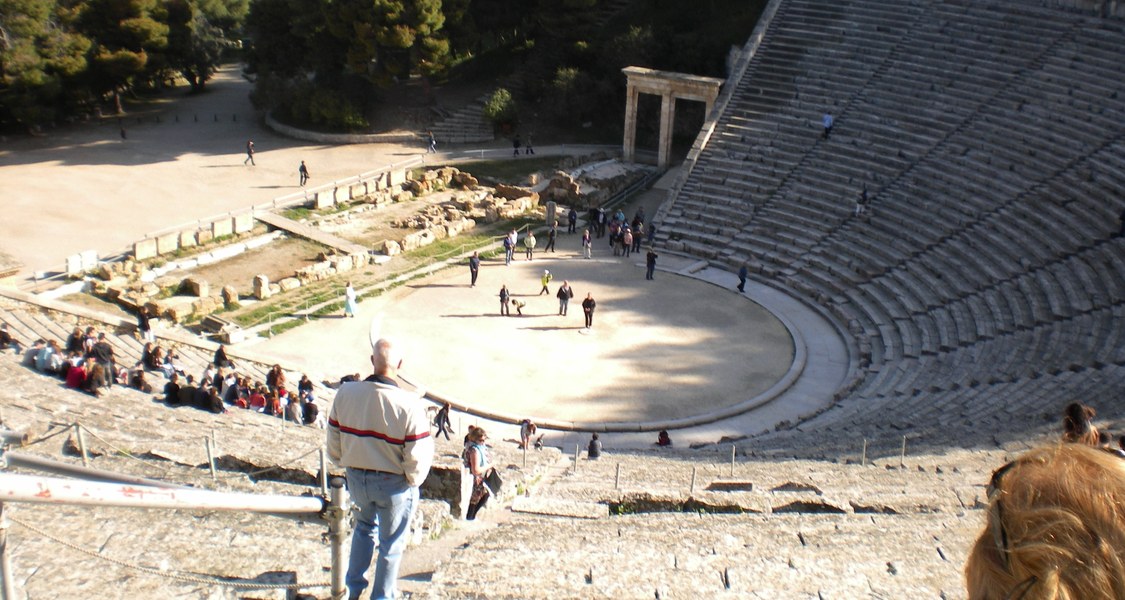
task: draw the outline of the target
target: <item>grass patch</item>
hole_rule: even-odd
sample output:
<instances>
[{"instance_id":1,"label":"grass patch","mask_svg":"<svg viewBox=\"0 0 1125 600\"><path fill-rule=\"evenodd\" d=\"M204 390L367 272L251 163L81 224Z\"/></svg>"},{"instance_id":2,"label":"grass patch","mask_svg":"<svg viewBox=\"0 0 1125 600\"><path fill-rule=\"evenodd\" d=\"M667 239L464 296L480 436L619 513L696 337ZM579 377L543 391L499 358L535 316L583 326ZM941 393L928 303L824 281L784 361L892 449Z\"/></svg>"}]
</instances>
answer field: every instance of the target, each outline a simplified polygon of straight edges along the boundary
<instances>
[{"instance_id":1,"label":"grass patch","mask_svg":"<svg viewBox=\"0 0 1125 600\"><path fill-rule=\"evenodd\" d=\"M508 160L494 160L475 162L463 166L462 170L470 173L477 178L484 178L508 184L518 184L524 182L530 174L546 170L555 171L559 163L559 157L537 157L533 158L523 158Z\"/></svg>"},{"instance_id":2,"label":"grass patch","mask_svg":"<svg viewBox=\"0 0 1125 600\"><path fill-rule=\"evenodd\" d=\"M312 212L309 208L303 207L295 207L282 211L282 216L293 221L299 221L308 218Z\"/></svg>"}]
</instances>

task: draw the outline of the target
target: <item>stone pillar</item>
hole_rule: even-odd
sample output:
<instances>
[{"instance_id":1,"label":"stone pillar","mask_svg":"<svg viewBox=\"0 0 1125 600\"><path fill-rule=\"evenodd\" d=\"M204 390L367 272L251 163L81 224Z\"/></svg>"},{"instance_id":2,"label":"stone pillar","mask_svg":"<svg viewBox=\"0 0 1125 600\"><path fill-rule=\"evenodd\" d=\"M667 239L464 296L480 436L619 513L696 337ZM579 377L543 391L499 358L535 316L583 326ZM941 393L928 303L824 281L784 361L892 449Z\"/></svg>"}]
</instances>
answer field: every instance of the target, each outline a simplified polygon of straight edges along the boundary
<instances>
[{"instance_id":1,"label":"stone pillar","mask_svg":"<svg viewBox=\"0 0 1125 600\"><path fill-rule=\"evenodd\" d=\"M546 224L548 227L552 226L557 219L556 214L557 210L557 206L556 202L552 201L548 201L546 205Z\"/></svg>"},{"instance_id":2,"label":"stone pillar","mask_svg":"<svg viewBox=\"0 0 1125 600\"><path fill-rule=\"evenodd\" d=\"M261 274L254 277L253 282L253 295L259 300L263 300L267 299L271 296L271 292L269 284L269 280L267 276Z\"/></svg>"},{"instance_id":3,"label":"stone pillar","mask_svg":"<svg viewBox=\"0 0 1125 600\"><path fill-rule=\"evenodd\" d=\"M658 160L658 167L663 168L667 167L670 161L670 154L672 142L672 134L675 110L675 98L671 92L667 92L662 95L659 137Z\"/></svg>"},{"instance_id":4,"label":"stone pillar","mask_svg":"<svg viewBox=\"0 0 1125 600\"><path fill-rule=\"evenodd\" d=\"M639 93L635 85L627 83L627 102L625 114L623 152L623 158L624 162L633 162L635 157L636 128L637 110L639 97Z\"/></svg>"}]
</instances>

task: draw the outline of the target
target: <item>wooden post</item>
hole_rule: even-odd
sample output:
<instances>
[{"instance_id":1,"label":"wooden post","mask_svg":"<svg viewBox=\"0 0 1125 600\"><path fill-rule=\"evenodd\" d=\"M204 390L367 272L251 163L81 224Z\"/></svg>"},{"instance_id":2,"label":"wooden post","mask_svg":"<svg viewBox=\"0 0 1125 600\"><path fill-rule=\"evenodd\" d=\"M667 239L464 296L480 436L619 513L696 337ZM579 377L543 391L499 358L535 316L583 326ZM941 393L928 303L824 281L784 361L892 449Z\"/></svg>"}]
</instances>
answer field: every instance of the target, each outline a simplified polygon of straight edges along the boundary
<instances>
[{"instance_id":1,"label":"wooden post","mask_svg":"<svg viewBox=\"0 0 1125 600\"><path fill-rule=\"evenodd\" d=\"M80 450L83 466L89 467L89 459L81 424L77 422L74 425L76 433L77 442Z\"/></svg>"},{"instance_id":2,"label":"wooden post","mask_svg":"<svg viewBox=\"0 0 1125 600\"><path fill-rule=\"evenodd\" d=\"M580 446L576 444L575 448L574 461L574 472L577 473L578 469L578 465L580 453Z\"/></svg>"},{"instance_id":3,"label":"wooden post","mask_svg":"<svg viewBox=\"0 0 1125 600\"><path fill-rule=\"evenodd\" d=\"M903 435L902 444L902 448L900 458L900 467L905 467L905 463L906 441L906 435Z\"/></svg>"},{"instance_id":4,"label":"wooden post","mask_svg":"<svg viewBox=\"0 0 1125 600\"><path fill-rule=\"evenodd\" d=\"M696 483L697 467L693 465L692 470L690 488L689 493L694 494Z\"/></svg>"},{"instance_id":5,"label":"wooden post","mask_svg":"<svg viewBox=\"0 0 1125 600\"><path fill-rule=\"evenodd\" d=\"M217 482L217 478L215 461L211 438L205 438L205 447L211 476L213 483Z\"/></svg>"},{"instance_id":6,"label":"wooden post","mask_svg":"<svg viewBox=\"0 0 1125 600\"><path fill-rule=\"evenodd\" d=\"M865 466L866 462L867 441L864 437L863 442L861 458L861 466Z\"/></svg>"},{"instance_id":7,"label":"wooden post","mask_svg":"<svg viewBox=\"0 0 1125 600\"><path fill-rule=\"evenodd\" d=\"M319 477L322 494L327 497L329 492L328 475L327 471L328 465L326 449L322 447L319 451L320 472Z\"/></svg>"},{"instance_id":8,"label":"wooden post","mask_svg":"<svg viewBox=\"0 0 1125 600\"><path fill-rule=\"evenodd\" d=\"M735 467L736 453L736 447L733 443L731 446L731 456L730 475L733 479Z\"/></svg>"},{"instance_id":9,"label":"wooden post","mask_svg":"<svg viewBox=\"0 0 1125 600\"><path fill-rule=\"evenodd\" d=\"M620 489L619 483L620 481L621 467L621 463L617 462L616 467L615 481L614 488L615 490Z\"/></svg>"}]
</instances>

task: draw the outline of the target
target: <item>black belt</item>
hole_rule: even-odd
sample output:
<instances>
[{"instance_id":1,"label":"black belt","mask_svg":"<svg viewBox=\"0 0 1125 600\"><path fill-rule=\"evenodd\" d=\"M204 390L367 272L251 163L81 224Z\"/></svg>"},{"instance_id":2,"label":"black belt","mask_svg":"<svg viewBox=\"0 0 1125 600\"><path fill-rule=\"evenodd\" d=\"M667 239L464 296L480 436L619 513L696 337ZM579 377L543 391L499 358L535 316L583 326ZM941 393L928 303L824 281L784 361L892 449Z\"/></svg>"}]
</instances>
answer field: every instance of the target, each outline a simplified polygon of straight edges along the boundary
<instances>
[{"instance_id":1,"label":"black belt","mask_svg":"<svg viewBox=\"0 0 1125 600\"><path fill-rule=\"evenodd\" d=\"M401 476L404 473L399 473L386 471L382 470L366 469L357 467L349 467L351 468L360 471L368 473L374 473L392 475L397 475Z\"/></svg>"}]
</instances>

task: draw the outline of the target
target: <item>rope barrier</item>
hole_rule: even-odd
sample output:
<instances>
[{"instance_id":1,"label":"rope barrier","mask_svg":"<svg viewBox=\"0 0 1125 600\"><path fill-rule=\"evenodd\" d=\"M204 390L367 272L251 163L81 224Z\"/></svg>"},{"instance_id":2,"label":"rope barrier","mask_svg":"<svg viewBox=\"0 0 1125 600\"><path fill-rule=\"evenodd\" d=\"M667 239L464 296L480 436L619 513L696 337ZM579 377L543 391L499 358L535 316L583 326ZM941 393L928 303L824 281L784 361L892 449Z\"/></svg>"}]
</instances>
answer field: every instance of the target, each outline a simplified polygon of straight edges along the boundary
<instances>
[{"instance_id":1,"label":"rope barrier","mask_svg":"<svg viewBox=\"0 0 1125 600\"><path fill-rule=\"evenodd\" d=\"M110 449L116 452L120 455L140 463L148 467L159 471L162 475L166 475L170 470L176 466L174 463L162 469L150 461L139 458L132 455L131 451L120 448L106 440L84 425L78 423L78 426L100 441L107 445Z\"/></svg>"},{"instance_id":2,"label":"rope barrier","mask_svg":"<svg viewBox=\"0 0 1125 600\"><path fill-rule=\"evenodd\" d=\"M33 441L27 443L22 446L24 449L46 441L69 431L74 426L71 424L63 427L53 433L47 434Z\"/></svg>"},{"instance_id":3,"label":"rope barrier","mask_svg":"<svg viewBox=\"0 0 1125 600\"><path fill-rule=\"evenodd\" d=\"M170 571L153 567L145 566L108 556L98 551L87 549L53 535L43 530L15 518L8 516L9 521L47 539L70 549L108 562L123 567L163 578L191 583L220 586L241 589L297 589L330 587L331 583L327 582L308 584L283 584L255 583L247 580L235 581L217 575L205 574L188 574L182 571Z\"/></svg>"},{"instance_id":4,"label":"rope barrier","mask_svg":"<svg viewBox=\"0 0 1125 600\"><path fill-rule=\"evenodd\" d=\"M233 478L248 477L252 477L275 470L286 467L314 453L318 453L321 448L319 445L311 450L301 455L284 462L268 467L254 471L245 473L235 473L230 475L226 475L220 478L224 480Z\"/></svg>"}]
</instances>

